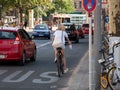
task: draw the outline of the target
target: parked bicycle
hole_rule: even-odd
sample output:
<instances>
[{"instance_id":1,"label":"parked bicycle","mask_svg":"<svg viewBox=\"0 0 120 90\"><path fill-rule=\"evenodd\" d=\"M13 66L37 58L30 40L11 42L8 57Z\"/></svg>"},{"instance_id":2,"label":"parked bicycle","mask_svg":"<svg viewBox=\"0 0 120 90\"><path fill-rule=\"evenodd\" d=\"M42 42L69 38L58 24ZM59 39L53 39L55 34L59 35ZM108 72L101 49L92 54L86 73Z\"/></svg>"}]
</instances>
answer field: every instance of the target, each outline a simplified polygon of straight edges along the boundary
<instances>
[{"instance_id":1,"label":"parked bicycle","mask_svg":"<svg viewBox=\"0 0 120 90\"><path fill-rule=\"evenodd\" d=\"M64 74L64 68L63 70L64 65L62 61L62 57L63 57L61 50L63 49L60 47L58 47L57 50L57 61L56 61L58 72L58 77L59 77L63 76L61 75Z\"/></svg>"},{"instance_id":2,"label":"parked bicycle","mask_svg":"<svg viewBox=\"0 0 120 90\"><path fill-rule=\"evenodd\" d=\"M102 88L107 89L109 86L108 79L107 76L108 78L108 74L109 70L112 68L112 64L114 63L111 53L109 56L109 57L106 58L106 53L107 53L105 49L103 49L100 51L102 54L103 58L98 60L98 61L101 65L101 75L100 80L101 78L101 84Z\"/></svg>"},{"instance_id":3,"label":"parked bicycle","mask_svg":"<svg viewBox=\"0 0 120 90\"><path fill-rule=\"evenodd\" d=\"M117 43L112 46L112 53L109 53L108 57L106 59L105 56L105 51L103 48L101 51L103 55L103 59L98 60L101 65L102 65L101 78L101 86L105 89L107 89L109 87L113 90L118 90L119 87L120 89L120 86L118 86L118 83L120 83L120 66L119 68L117 64L114 60L114 51L115 47L116 47L120 46L120 42Z\"/></svg>"},{"instance_id":4,"label":"parked bicycle","mask_svg":"<svg viewBox=\"0 0 120 90\"><path fill-rule=\"evenodd\" d=\"M120 65L119 67L116 61L115 63L115 59L114 62L114 63L112 67L109 71L108 73L108 77L106 78L108 78L108 82L110 86L111 89L114 90L120 90ZM120 46L120 42L119 42L115 44L114 44L112 48L112 53L111 53L113 57L113 60L114 58L114 54L115 48L119 47Z\"/></svg>"}]
</instances>

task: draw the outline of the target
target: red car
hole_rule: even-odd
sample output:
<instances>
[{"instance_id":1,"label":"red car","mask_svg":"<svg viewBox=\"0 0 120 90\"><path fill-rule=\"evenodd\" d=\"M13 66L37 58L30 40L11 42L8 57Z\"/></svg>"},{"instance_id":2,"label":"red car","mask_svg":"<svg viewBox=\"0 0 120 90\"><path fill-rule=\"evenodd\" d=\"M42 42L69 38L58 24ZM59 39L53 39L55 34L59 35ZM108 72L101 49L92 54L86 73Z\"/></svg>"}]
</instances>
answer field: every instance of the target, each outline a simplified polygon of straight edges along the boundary
<instances>
[{"instance_id":1,"label":"red car","mask_svg":"<svg viewBox=\"0 0 120 90\"><path fill-rule=\"evenodd\" d=\"M81 27L80 25L76 25L76 29L78 30L79 36L81 38L85 38L85 36L84 32Z\"/></svg>"},{"instance_id":2,"label":"red car","mask_svg":"<svg viewBox=\"0 0 120 90\"><path fill-rule=\"evenodd\" d=\"M26 60L29 58L31 61L35 61L36 57L36 47L35 42L33 42L31 38L27 32L23 29L21 29L10 27L12 28L8 27L3 27L1 28L0 26L0 61L18 61L20 65L24 65Z\"/></svg>"},{"instance_id":3,"label":"red car","mask_svg":"<svg viewBox=\"0 0 120 90\"><path fill-rule=\"evenodd\" d=\"M66 31L70 40L70 41L74 41L75 43L79 43L79 33L76 28L75 25L76 24L70 23L62 23L65 27L65 31Z\"/></svg>"},{"instance_id":4,"label":"red car","mask_svg":"<svg viewBox=\"0 0 120 90\"><path fill-rule=\"evenodd\" d=\"M82 31L83 29L85 34L89 34L89 24L83 24L82 27ZM93 28L92 30L92 36L93 34Z\"/></svg>"}]
</instances>

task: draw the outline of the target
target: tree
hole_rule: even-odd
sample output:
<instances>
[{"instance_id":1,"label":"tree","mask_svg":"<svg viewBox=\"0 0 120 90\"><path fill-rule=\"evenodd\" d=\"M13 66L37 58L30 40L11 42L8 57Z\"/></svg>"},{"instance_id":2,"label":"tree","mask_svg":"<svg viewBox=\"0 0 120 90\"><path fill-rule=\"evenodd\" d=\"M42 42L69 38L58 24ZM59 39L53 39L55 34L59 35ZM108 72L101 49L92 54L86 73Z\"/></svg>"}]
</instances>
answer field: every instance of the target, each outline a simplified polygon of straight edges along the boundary
<instances>
[{"instance_id":1,"label":"tree","mask_svg":"<svg viewBox=\"0 0 120 90\"><path fill-rule=\"evenodd\" d=\"M29 9L35 9L36 14L37 13L41 13L39 14L43 15L41 14L45 15L47 10L51 9L52 7L51 3L52 4L51 0L0 0L1 5L2 4L5 11L6 13L6 9L7 11L10 6L12 10L13 9L15 8L19 11L17 12L20 13L20 22L22 22L22 15L23 13L27 14Z\"/></svg>"},{"instance_id":2,"label":"tree","mask_svg":"<svg viewBox=\"0 0 120 90\"><path fill-rule=\"evenodd\" d=\"M54 10L53 8L54 13L69 13L73 11L74 11L74 9L73 0L54 0L53 2L55 6Z\"/></svg>"},{"instance_id":3,"label":"tree","mask_svg":"<svg viewBox=\"0 0 120 90\"><path fill-rule=\"evenodd\" d=\"M120 36L120 0L109 0L109 19L110 17L109 22L109 33L113 35L114 36Z\"/></svg>"}]
</instances>

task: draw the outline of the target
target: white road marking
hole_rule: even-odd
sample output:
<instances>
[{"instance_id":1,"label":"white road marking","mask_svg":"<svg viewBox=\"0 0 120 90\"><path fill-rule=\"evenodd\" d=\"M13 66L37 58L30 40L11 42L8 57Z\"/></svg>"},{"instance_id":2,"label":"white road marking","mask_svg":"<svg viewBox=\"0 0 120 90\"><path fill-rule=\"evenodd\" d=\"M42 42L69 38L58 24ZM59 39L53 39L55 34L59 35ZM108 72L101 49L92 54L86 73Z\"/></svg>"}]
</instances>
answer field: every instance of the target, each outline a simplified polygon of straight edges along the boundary
<instances>
[{"instance_id":1,"label":"white road marking","mask_svg":"<svg viewBox=\"0 0 120 90\"><path fill-rule=\"evenodd\" d=\"M53 43L51 41L43 44L38 45L37 48L39 48L47 45Z\"/></svg>"},{"instance_id":2,"label":"white road marking","mask_svg":"<svg viewBox=\"0 0 120 90\"><path fill-rule=\"evenodd\" d=\"M59 78L51 75L49 74L55 74L56 76L57 72L45 72L41 74L40 73L40 77L50 79L48 80L36 79L35 79L31 82L36 83L43 83L44 84L56 82L58 79Z\"/></svg>"},{"instance_id":3,"label":"white road marking","mask_svg":"<svg viewBox=\"0 0 120 90\"><path fill-rule=\"evenodd\" d=\"M4 73L8 71L6 70L0 70L0 75L4 74Z\"/></svg>"},{"instance_id":4,"label":"white road marking","mask_svg":"<svg viewBox=\"0 0 120 90\"><path fill-rule=\"evenodd\" d=\"M3 78L2 82L6 82L9 83L7 82L12 83L19 83L25 81L28 77L29 79L30 75L31 75L36 72L31 70L29 71L27 71L24 75L23 73L20 77L20 73L24 72L22 71L16 71L4 78ZM40 74L40 78L36 79L32 78L34 79L30 82L33 83L38 83L45 84L52 83L58 81L59 77L58 79L58 76L54 76L57 75L57 72L53 71L48 71L50 72L44 72ZM0 75L4 74L5 73L9 71L7 70L0 70ZM19 78L18 76L19 74Z\"/></svg>"},{"instance_id":5,"label":"white road marking","mask_svg":"<svg viewBox=\"0 0 120 90\"><path fill-rule=\"evenodd\" d=\"M15 80L12 80L12 78L13 78L22 72L23 71L17 71L11 74L7 77L4 79L3 78L3 82L21 82L28 78L34 71L29 71L25 74L19 78Z\"/></svg>"}]
</instances>

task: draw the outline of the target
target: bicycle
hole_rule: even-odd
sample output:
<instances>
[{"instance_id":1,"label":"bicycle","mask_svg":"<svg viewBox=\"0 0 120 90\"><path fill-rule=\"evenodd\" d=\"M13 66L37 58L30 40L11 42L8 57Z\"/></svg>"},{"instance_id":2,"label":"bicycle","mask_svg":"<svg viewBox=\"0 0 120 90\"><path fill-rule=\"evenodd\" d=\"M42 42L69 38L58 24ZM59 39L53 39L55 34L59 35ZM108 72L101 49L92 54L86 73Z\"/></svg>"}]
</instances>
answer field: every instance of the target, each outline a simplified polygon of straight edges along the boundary
<instances>
[{"instance_id":1,"label":"bicycle","mask_svg":"<svg viewBox=\"0 0 120 90\"><path fill-rule=\"evenodd\" d=\"M58 72L58 77L59 77L63 76L61 75L64 74L64 68L63 70L64 65L62 61L62 57L63 57L61 50L63 49L60 47L58 47L57 50L57 62L56 60Z\"/></svg>"},{"instance_id":2,"label":"bicycle","mask_svg":"<svg viewBox=\"0 0 120 90\"><path fill-rule=\"evenodd\" d=\"M102 52L102 59L99 59L98 61L101 65L101 69L102 67L101 72L101 78L100 76L101 81L100 84L101 82L101 87L105 89L107 89L109 86L107 78L109 69L111 69L111 65L113 62L113 60L111 60L111 55L109 53L109 38L107 32L104 32L102 36L102 48L100 52L101 54Z\"/></svg>"},{"instance_id":3,"label":"bicycle","mask_svg":"<svg viewBox=\"0 0 120 90\"><path fill-rule=\"evenodd\" d=\"M118 66L116 62L115 61L112 67L109 71L108 73L108 77L107 77L109 85L112 90L118 90L120 87L120 85L118 85L118 82L120 84L120 67ZM113 57L114 60L114 54L113 56L114 52L115 46L116 47L120 46L120 42L116 43L114 46L113 44L112 50L113 52L111 53Z\"/></svg>"},{"instance_id":4,"label":"bicycle","mask_svg":"<svg viewBox=\"0 0 120 90\"><path fill-rule=\"evenodd\" d=\"M101 65L102 66L101 69L102 67L101 72L101 78L100 76L101 82L100 81L102 88L107 89L109 86L108 80L107 76L108 78L108 73L111 68L113 63L114 63L113 60L112 56L113 55L109 54L109 57L106 58L105 55L107 53L105 49L102 49L100 52L102 53L103 59L99 59L98 61Z\"/></svg>"}]
</instances>

